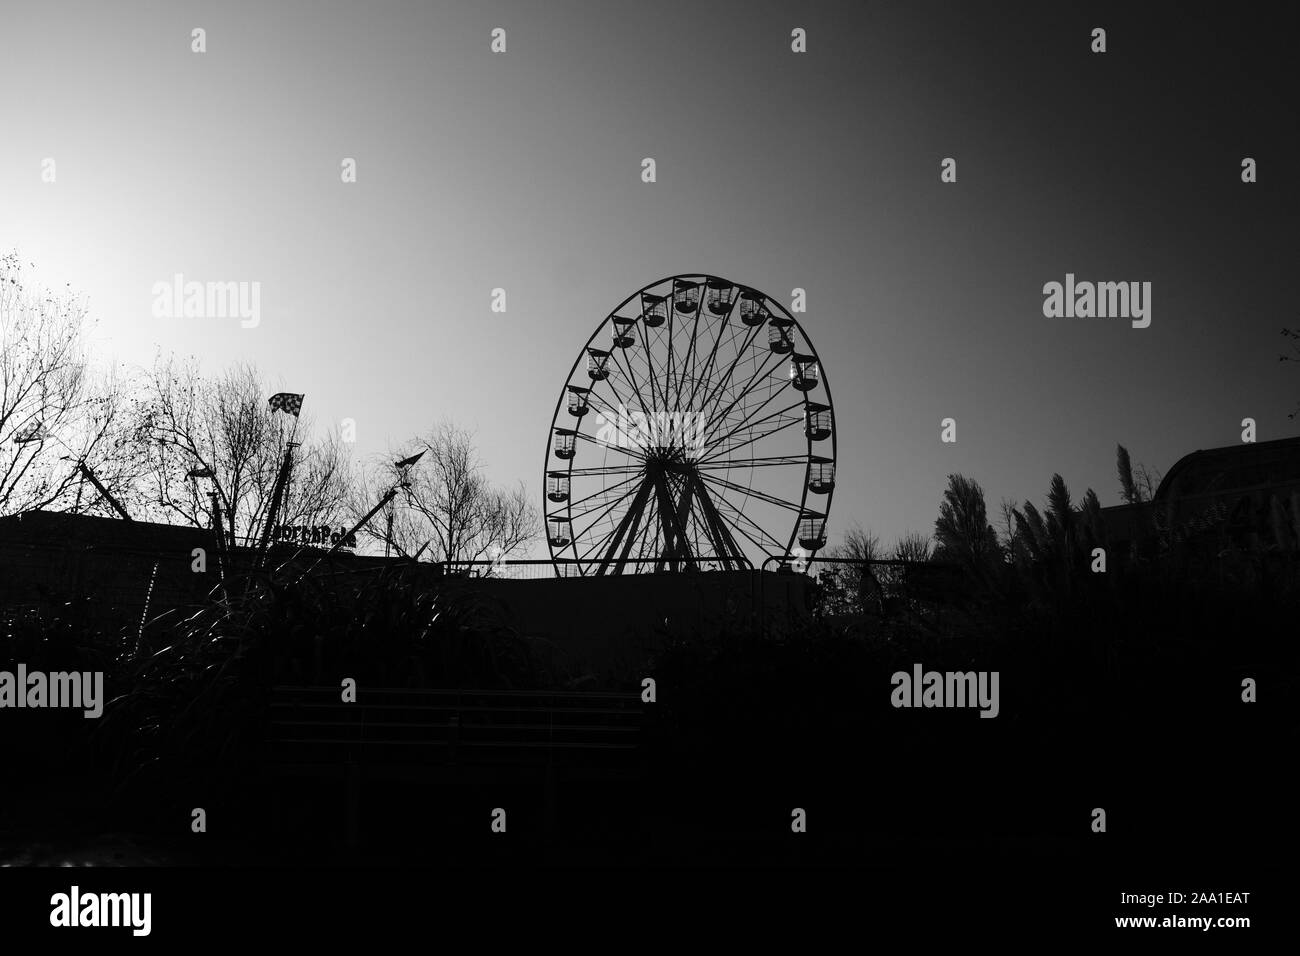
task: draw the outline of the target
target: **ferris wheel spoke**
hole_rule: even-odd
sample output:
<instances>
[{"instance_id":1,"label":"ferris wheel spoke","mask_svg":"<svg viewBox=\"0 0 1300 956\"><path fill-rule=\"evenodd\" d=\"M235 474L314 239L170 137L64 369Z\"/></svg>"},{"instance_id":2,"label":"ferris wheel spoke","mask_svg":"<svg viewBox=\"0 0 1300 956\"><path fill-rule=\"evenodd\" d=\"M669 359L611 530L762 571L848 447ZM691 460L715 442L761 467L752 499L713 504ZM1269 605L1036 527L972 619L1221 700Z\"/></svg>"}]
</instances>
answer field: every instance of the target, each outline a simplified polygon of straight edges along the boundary
<instances>
[{"instance_id":1,"label":"ferris wheel spoke","mask_svg":"<svg viewBox=\"0 0 1300 956\"><path fill-rule=\"evenodd\" d=\"M730 319L735 309L735 305L740 296L736 296L726 314L720 317L718 332L702 373L696 376L688 403L688 409L692 407L698 392L701 383L708 381L724 334L731 328Z\"/></svg>"},{"instance_id":2,"label":"ferris wheel spoke","mask_svg":"<svg viewBox=\"0 0 1300 956\"><path fill-rule=\"evenodd\" d=\"M592 391L588 398L588 406L595 407L598 402L600 407L598 411L599 417L604 418L607 424L614 424L617 432L618 425L620 425L626 413L624 409L617 409L608 402L604 397ZM598 438L599 430L597 436L593 436L593 440L608 447L626 451L626 448L616 443L610 444Z\"/></svg>"},{"instance_id":3,"label":"ferris wheel spoke","mask_svg":"<svg viewBox=\"0 0 1300 956\"><path fill-rule=\"evenodd\" d=\"M567 474L571 477L585 477L608 476L631 473L637 474L645 470L643 465L629 463L625 465L595 466L571 469Z\"/></svg>"},{"instance_id":4,"label":"ferris wheel spoke","mask_svg":"<svg viewBox=\"0 0 1300 956\"><path fill-rule=\"evenodd\" d=\"M780 542L747 514L745 507L738 506L725 495L720 493L715 496L720 505L728 509L734 519L734 526L737 531L743 531L743 527L748 527L754 531L752 532L767 540L759 545L764 548L774 544L779 546Z\"/></svg>"},{"instance_id":5,"label":"ferris wheel spoke","mask_svg":"<svg viewBox=\"0 0 1300 956\"><path fill-rule=\"evenodd\" d=\"M709 462L705 464L696 463L696 468L701 471L712 470L727 470L760 467L787 467L792 466L806 467L809 457L805 454L798 455L770 456Z\"/></svg>"},{"instance_id":6,"label":"ferris wheel spoke","mask_svg":"<svg viewBox=\"0 0 1300 956\"><path fill-rule=\"evenodd\" d=\"M607 376L603 381L612 393L621 407L627 407L628 403L615 385L611 377ZM592 394L596 393L595 387L597 383L593 383ZM622 372L616 366L614 372ZM633 385L633 391L635 391L635 387L634 383L628 383Z\"/></svg>"},{"instance_id":7,"label":"ferris wheel spoke","mask_svg":"<svg viewBox=\"0 0 1300 956\"><path fill-rule=\"evenodd\" d=\"M697 463L697 467L701 464L715 460L721 455L727 454L785 430L793 425L797 425L803 423L803 417L792 419L786 423L747 440L728 447L703 458Z\"/></svg>"},{"instance_id":8,"label":"ferris wheel spoke","mask_svg":"<svg viewBox=\"0 0 1300 956\"><path fill-rule=\"evenodd\" d=\"M802 512L802 506L770 494L755 489L742 486L713 475L700 475L702 480L740 493L748 497L751 496L768 503L798 513Z\"/></svg>"},{"instance_id":9,"label":"ferris wheel spoke","mask_svg":"<svg viewBox=\"0 0 1300 956\"><path fill-rule=\"evenodd\" d=\"M667 406L666 392L657 372L654 367L653 360L653 353L646 330L644 321L640 321L638 327L642 341L648 372L652 403L655 397L654 392L655 384L659 385L664 407ZM652 404L651 408L658 407L657 404Z\"/></svg>"},{"instance_id":10,"label":"ferris wheel spoke","mask_svg":"<svg viewBox=\"0 0 1300 956\"><path fill-rule=\"evenodd\" d=\"M618 410L611 405L605 397L600 395L594 391L588 392L587 401L588 407L594 407L598 403L604 411L612 412L617 420Z\"/></svg>"},{"instance_id":11,"label":"ferris wheel spoke","mask_svg":"<svg viewBox=\"0 0 1300 956\"><path fill-rule=\"evenodd\" d=\"M682 385L683 380L688 373L686 367L693 349L698 327L699 316L705 299L700 286L696 287L696 304L692 318L693 328L689 338L690 345L679 363L675 365L670 388L673 394L673 411L679 410ZM676 349L676 344L675 340L676 330L674 330L674 338L671 354L675 355Z\"/></svg>"},{"instance_id":12,"label":"ferris wheel spoke","mask_svg":"<svg viewBox=\"0 0 1300 956\"><path fill-rule=\"evenodd\" d=\"M616 444L603 441L592 435L588 435L581 432L575 432L574 436L602 448L619 452L626 455L630 458L644 461L646 456L637 448L629 448L621 447Z\"/></svg>"},{"instance_id":13,"label":"ferris wheel spoke","mask_svg":"<svg viewBox=\"0 0 1300 956\"><path fill-rule=\"evenodd\" d=\"M728 386L737 366L743 357L749 354L755 338L763 325L751 327L745 337L745 342L737 351L730 363L725 374L718 383L707 391L704 398L701 402L701 410L711 407L716 407L715 403L720 395ZM731 343L735 341L733 336Z\"/></svg>"},{"instance_id":14,"label":"ferris wheel spoke","mask_svg":"<svg viewBox=\"0 0 1300 956\"><path fill-rule=\"evenodd\" d=\"M674 332L676 312L676 280L674 280L671 293L667 302L667 312L668 316L665 333L667 342L667 354L665 364L666 372L664 382L665 411L668 404L668 395L672 388L674 369Z\"/></svg>"},{"instance_id":15,"label":"ferris wheel spoke","mask_svg":"<svg viewBox=\"0 0 1300 956\"><path fill-rule=\"evenodd\" d=\"M622 367L626 372L629 380L636 395L638 403L645 408L645 400L641 393L640 386L631 370L630 363L626 360L626 356L622 354L625 350L616 348L614 352L616 356L616 367L621 363Z\"/></svg>"},{"instance_id":16,"label":"ferris wheel spoke","mask_svg":"<svg viewBox=\"0 0 1300 956\"><path fill-rule=\"evenodd\" d=\"M735 452L761 441L790 427L803 424L804 420L803 416L794 416L784 417L786 412L777 412L760 421L751 424L733 434L734 439L725 444L718 442L709 453L698 460L697 465L720 460L725 462L734 460L728 457ZM755 428L773 419L773 427L754 435ZM775 423L783 420L782 424Z\"/></svg>"},{"instance_id":17,"label":"ferris wheel spoke","mask_svg":"<svg viewBox=\"0 0 1300 956\"><path fill-rule=\"evenodd\" d=\"M694 380L695 371L693 358L695 354L695 344L698 338L700 316L703 309L706 297L704 294L699 294L697 300L692 331L686 357L682 367L683 373L677 384L677 390L673 410L679 412L687 365L691 365L690 374Z\"/></svg>"},{"instance_id":18,"label":"ferris wheel spoke","mask_svg":"<svg viewBox=\"0 0 1300 956\"><path fill-rule=\"evenodd\" d=\"M571 517L572 515L572 507L580 505L599 497L607 495L614 490L630 482L637 480L638 474L632 476L614 485L604 487L582 498L572 499L569 503ZM582 518L587 513L582 513L577 516Z\"/></svg>"},{"instance_id":19,"label":"ferris wheel spoke","mask_svg":"<svg viewBox=\"0 0 1300 956\"><path fill-rule=\"evenodd\" d=\"M778 353L772 352L750 379L746 383L744 387L739 391L724 411L712 415L706 425L706 430L712 426L714 422L726 416L746 395L750 394L755 383L765 374L770 375L774 369L767 369L767 364L774 357L779 357ZM792 380L786 379L774 394L769 394L768 401L791 384Z\"/></svg>"},{"instance_id":20,"label":"ferris wheel spoke","mask_svg":"<svg viewBox=\"0 0 1300 956\"><path fill-rule=\"evenodd\" d=\"M664 335L663 330L658 329L648 332L642 327L640 333L640 348L627 350L637 361L640 371L644 376L650 401L646 408L659 407L668 400L664 377L662 347ZM655 361L657 353L660 361Z\"/></svg>"},{"instance_id":21,"label":"ferris wheel spoke","mask_svg":"<svg viewBox=\"0 0 1300 956\"><path fill-rule=\"evenodd\" d=\"M721 427L730 428L729 431L707 443L710 447L717 445L735 435L748 430L752 430L756 425L786 414L796 409L802 409L798 417L802 420L805 400L801 398L790 405L757 419L753 418L764 410L773 400L780 396L785 387L773 391L769 396L755 406L740 409L738 413L743 416L737 421L731 418L731 409L719 422ZM712 428L712 423L705 427Z\"/></svg>"},{"instance_id":22,"label":"ferris wheel spoke","mask_svg":"<svg viewBox=\"0 0 1300 956\"><path fill-rule=\"evenodd\" d=\"M575 532L574 537L575 542L586 537L589 532L599 524L601 520L622 502L636 493L637 489L633 488L601 508L594 508L575 516L581 519L595 511L600 510L600 514L579 533ZM574 516L570 515L571 523Z\"/></svg>"},{"instance_id":23,"label":"ferris wheel spoke","mask_svg":"<svg viewBox=\"0 0 1300 956\"><path fill-rule=\"evenodd\" d=\"M758 525L731 502L723 496L718 496L717 501L734 513L736 520L732 527L758 548L760 552L769 553L767 549L774 547L778 552L784 551L784 545ZM741 522L753 529L760 537L765 538L766 542L758 541L742 526Z\"/></svg>"},{"instance_id":24,"label":"ferris wheel spoke","mask_svg":"<svg viewBox=\"0 0 1300 956\"><path fill-rule=\"evenodd\" d=\"M804 403L802 399L794 404L778 410L751 422L752 416L763 409L773 398L780 394L779 390L750 412L748 416L727 433L705 443L707 448L714 448L742 431L751 430L757 426L769 420L786 414L797 408L802 407ZM804 416L800 415L795 420L802 421Z\"/></svg>"}]
</instances>

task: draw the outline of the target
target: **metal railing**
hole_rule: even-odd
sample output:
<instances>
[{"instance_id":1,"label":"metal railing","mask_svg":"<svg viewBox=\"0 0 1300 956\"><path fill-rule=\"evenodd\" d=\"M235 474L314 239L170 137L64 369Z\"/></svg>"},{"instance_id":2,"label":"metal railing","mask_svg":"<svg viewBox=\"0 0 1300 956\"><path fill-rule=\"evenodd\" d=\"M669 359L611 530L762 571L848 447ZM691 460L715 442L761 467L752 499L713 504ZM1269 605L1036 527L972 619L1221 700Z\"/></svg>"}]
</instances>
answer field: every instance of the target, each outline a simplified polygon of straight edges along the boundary
<instances>
[{"instance_id":1,"label":"metal railing","mask_svg":"<svg viewBox=\"0 0 1300 956\"><path fill-rule=\"evenodd\" d=\"M341 757L363 763L397 761L470 762L590 760L600 751L602 760L638 749L643 708L638 694L607 692L360 688L356 703L343 703L338 687L274 686L268 736L277 762L282 765L306 765L331 762Z\"/></svg>"},{"instance_id":2,"label":"metal railing","mask_svg":"<svg viewBox=\"0 0 1300 956\"><path fill-rule=\"evenodd\" d=\"M466 767L532 783L543 782L548 834L552 832L561 769L584 778L642 773L644 764L641 751L643 703L635 693L385 688L359 687L356 703L342 703L338 687L276 685L272 689L266 737L273 774L283 777L304 777L312 781L341 779L346 842L351 847L361 843L365 786L396 774L403 782L438 779L445 785Z\"/></svg>"},{"instance_id":3,"label":"metal railing","mask_svg":"<svg viewBox=\"0 0 1300 956\"><path fill-rule=\"evenodd\" d=\"M890 559L866 559L823 557L798 558L786 555L769 555L759 566L737 569L732 561L730 570L761 571L802 574L815 579L838 568L864 567L869 578L886 590L916 583L922 578L932 580L955 574L958 567L943 562ZM530 559L462 560L405 563L440 577L483 579L530 580L562 577L600 577L603 563L600 559ZM624 574L703 574L729 570L720 559L700 559L693 570L667 571L655 560L628 561ZM375 573L404 563L400 558L392 561L345 569L347 574Z\"/></svg>"},{"instance_id":4,"label":"metal railing","mask_svg":"<svg viewBox=\"0 0 1300 956\"><path fill-rule=\"evenodd\" d=\"M444 575L479 578L531 579L561 577L585 577L600 576L603 561L598 559L505 559L497 561L481 560L453 561L437 562ZM718 559L704 559L695 561L696 569L691 571L663 572L655 560L627 561L628 573L704 573L726 570L726 565Z\"/></svg>"}]
</instances>

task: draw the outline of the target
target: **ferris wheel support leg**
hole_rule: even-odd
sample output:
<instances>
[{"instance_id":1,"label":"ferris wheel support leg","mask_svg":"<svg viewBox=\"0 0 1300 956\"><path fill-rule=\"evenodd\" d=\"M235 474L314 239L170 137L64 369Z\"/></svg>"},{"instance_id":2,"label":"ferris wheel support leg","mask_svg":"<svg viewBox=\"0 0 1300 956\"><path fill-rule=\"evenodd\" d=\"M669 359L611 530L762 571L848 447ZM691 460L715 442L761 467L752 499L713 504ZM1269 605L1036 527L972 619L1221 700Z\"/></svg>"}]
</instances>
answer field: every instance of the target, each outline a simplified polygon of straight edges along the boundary
<instances>
[{"instance_id":1,"label":"ferris wheel support leg","mask_svg":"<svg viewBox=\"0 0 1300 956\"><path fill-rule=\"evenodd\" d=\"M621 556L617 560L614 573L621 574L626 562L638 530L640 521L651 487L650 480L644 480L627 512L620 522L613 539L603 558L598 571L599 575L605 575L626 534L626 539Z\"/></svg>"},{"instance_id":2,"label":"ferris wheel support leg","mask_svg":"<svg viewBox=\"0 0 1300 956\"><path fill-rule=\"evenodd\" d=\"M678 510L672 502L672 494L665 473L656 470L651 476L655 484L658 498L664 548L657 564L657 568L666 564L672 572L679 570L679 565L695 568L695 560L692 554ZM689 493L684 497L683 504L689 514Z\"/></svg>"},{"instance_id":3,"label":"ferris wheel support leg","mask_svg":"<svg viewBox=\"0 0 1300 956\"><path fill-rule=\"evenodd\" d=\"M739 568L748 563L743 553L730 533L708 494L707 489L696 475L697 493L704 516L706 525L710 530L715 546L726 570L731 570L734 561Z\"/></svg>"}]
</instances>

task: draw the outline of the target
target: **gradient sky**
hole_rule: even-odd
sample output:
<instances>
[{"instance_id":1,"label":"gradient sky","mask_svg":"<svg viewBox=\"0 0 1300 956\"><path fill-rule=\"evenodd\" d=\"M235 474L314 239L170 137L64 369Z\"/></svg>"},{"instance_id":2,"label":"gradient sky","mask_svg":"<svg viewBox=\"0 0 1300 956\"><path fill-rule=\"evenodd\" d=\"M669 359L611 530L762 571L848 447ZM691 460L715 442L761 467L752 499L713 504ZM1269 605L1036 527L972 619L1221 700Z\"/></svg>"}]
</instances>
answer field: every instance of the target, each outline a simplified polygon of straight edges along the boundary
<instances>
[{"instance_id":1,"label":"gradient sky","mask_svg":"<svg viewBox=\"0 0 1300 956\"><path fill-rule=\"evenodd\" d=\"M830 525L832 542L854 520L890 539L910 530L931 531L948 472L962 472L983 484L992 509L1004 497L1041 501L1053 473L1116 504L1115 443L1162 472L1188 451L1238 442L1242 417L1257 419L1260 441L1299 434L1300 368L1280 363L1282 326L1296 325L1297 101L1283 27L1265 11L1204 4L1101 5L536 2L12 3L0 2L0 250L17 249L49 284L69 282L88 296L103 359L147 366L158 351L198 355L208 371L252 360L279 386L304 393L318 424L356 418L359 457L385 450L444 417L473 428L493 480L525 483L540 503L548 425L570 365L595 326L632 291L671 273L706 272L751 285L788 304L792 287L808 290L803 324L821 355L836 398L840 474ZM1142 331L1119 319L1045 319L1041 286L1070 272L1082 279L1152 281L1153 324ZM151 286L180 272L189 279L261 282L262 321L153 318ZM1109 53L1088 52L1092 27L1108 29ZM1259 183L1240 183L1243 156L1259 160ZM940 419L957 418L958 443L940 443ZM340 183L341 158L357 158L358 183ZM958 183L940 183L940 160L957 158ZM206 28L208 53L190 53L191 28ZM808 53L789 51L794 26L808 30ZM508 52L491 54L489 32L508 30ZM508 313L490 312L490 291L506 288ZM644 156L657 159L658 183L640 182ZM44 157L57 160L57 183L40 182Z\"/></svg>"}]
</instances>

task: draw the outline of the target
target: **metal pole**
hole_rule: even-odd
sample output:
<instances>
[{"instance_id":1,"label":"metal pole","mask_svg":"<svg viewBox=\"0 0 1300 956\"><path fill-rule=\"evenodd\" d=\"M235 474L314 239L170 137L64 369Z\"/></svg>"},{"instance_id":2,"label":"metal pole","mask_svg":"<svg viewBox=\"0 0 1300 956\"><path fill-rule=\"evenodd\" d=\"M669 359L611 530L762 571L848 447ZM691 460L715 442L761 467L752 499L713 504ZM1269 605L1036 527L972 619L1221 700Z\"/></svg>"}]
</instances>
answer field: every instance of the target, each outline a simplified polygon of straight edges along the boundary
<instances>
[{"instance_id":1,"label":"metal pole","mask_svg":"<svg viewBox=\"0 0 1300 956\"><path fill-rule=\"evenodd\" d=\"M327 551L297 579L300 580L316 568L322 561L331 556L338 550L342 543L356 533L396 495L400 486L394 485L379 502Z\"/></svg>"},{"instance_id":2,"label":"metal pole","mask_svg":"<svg viewBox=\"0 0 1300 956\"><path fill-rule=\"evenodd\" d=\"M125 521L132 521L131 517L120 503L100 482L84 461L78 461L78 467L83 475L88 479L104 498L120 515Z\"/></svg>"},{"instance_id":3,"label":"metal pole","mask_svg":"<svg viewBox=\"0 0 1300 956\"><path fill-rule=\"evenodd\" d=\"M292 465L292 452L297 443L289 442L286 447L285 455L272 492L272 499L265 519L259 544L256 564L260 566L269 545L274 524L278 516L282 499L286 490Z\"/></svg>"},{"instance_id":4,"label":"metal pole","mask_svg":"<svg viewBox=\"0 0 1300 956\"><path fill-rule=\"evenodd\" d=\"M224 581L224 568L225 540L220 511L220 505L218 501L218 494L215 490L208 493L211 502L212 528L217 545L217 554L220 579Z\"/></svg>"}]
</instances>

